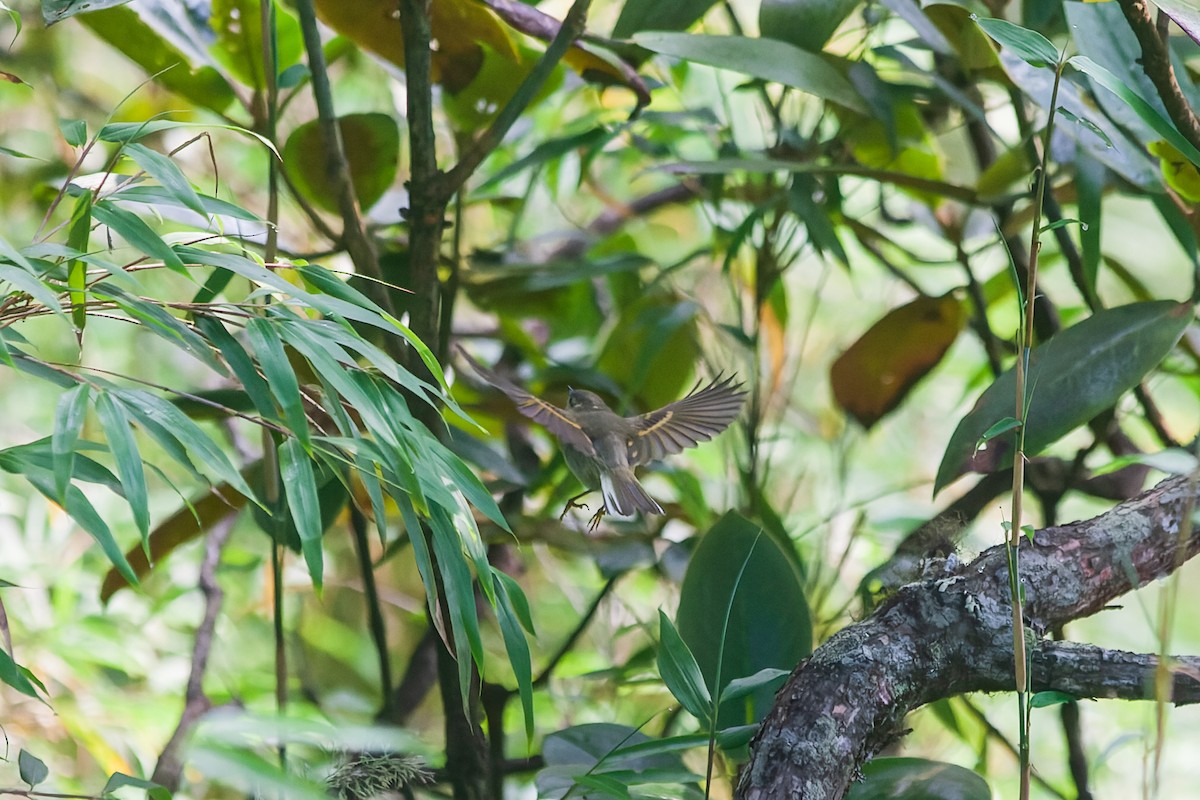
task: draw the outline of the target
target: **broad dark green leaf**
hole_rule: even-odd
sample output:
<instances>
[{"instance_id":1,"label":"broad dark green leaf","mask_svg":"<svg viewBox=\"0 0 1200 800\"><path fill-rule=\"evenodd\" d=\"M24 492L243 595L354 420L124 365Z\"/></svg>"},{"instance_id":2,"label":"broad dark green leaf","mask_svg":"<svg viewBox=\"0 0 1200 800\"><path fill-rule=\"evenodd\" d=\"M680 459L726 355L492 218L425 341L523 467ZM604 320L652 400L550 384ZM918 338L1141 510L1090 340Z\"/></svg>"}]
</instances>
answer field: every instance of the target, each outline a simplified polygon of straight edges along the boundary
<instances>
[{"instance_id":1,"label":"broad dark green leaf","mask_svg":"<svg viewBox=\"0 0 1200 800\"><path fill-rule=\"evenodd\" d=\"M678 31L688 28L705 14L709 8L715 4L715 0L673 0L667 3L660 0L628 0L623 4L621 13L613 30L613 37L624 39L643 31Z\"/></svg>"},{"instance_id":2,"label":"broad dark green leaf","mask_svg":"<svg viewBox=\"0 0 1200 800\"><path fill-rule=\"evenodd\" d=\"M43 761L22 748L19 752L18 759L19 776L22 782L28 784L31 788L45 781L49 775L49 770Z\"/></svg>"},{"instance_id":3,"label":"broad dark green leaf","mask_svg":"<svg viewBox=\"0 0 1200 800\"><path fill-rule=\"evenodd\" d=\"M787 42L810 52L819 52L839 26L859 4L860 0L762 0L759 11L759 29L763 36Z\"/></svg>"},{"instance_id":4,"label":"broad dark green leaf","mask_svg":"<svg viewBox=\"0 0 1200 800\"><path fill-rule=\"evenodd\" d=\"M992 794L985 780L976 773L956 765L916 758L875 758L862 766L863 780L852 784L845 800L991 800Z\"/></svg>"},{"instance_id":5,"label":"broad dark green leaf","mask_svg":"<svg viewBox=\"0 0 1200 800\"><path fill-rule=\"evenodd\" d=\"M741 73L765 80L784 84L860 113L868 113L862 99L832 57L808 52L785 42L767 39L734 36L696 35L677 33L642 33L633 37L637 44L658 53Z\"/></svg>"},{"instance_id":6,"label":"broad dark green leaf","mask_svg":"<svg viewBox=\"0 0 1200 800\"><path fill-rule=\"evenodd\" d=\"M1058 51L1050 41L1040 33L1020 26L1003 19L975 17L976 21L986 34L1004 47L1010 50L1032 66L1039 67L1053 66L1057 64L1059 57Z\"/></svg>"},{"instance_id":7,"label":"broad dark green leaf","mask_svg":"<svg viewBox=\"0 0 1200 800\"><path fill-rule=\"evenodd\" d=\"M1035 348L1031 353L1027 386L1030 393L1024 434L1026 456L1035 456L1052 443L1116 403L1121 396L1136 385L1170 352L1194 316L1192 305L1155 300L1103 310ZM1016 412L1015 369L1008 369L981 395L974 408L960 421L947 446L935 482L935 493L966 472L992 472L1012 465L1015 435L992 439L982 451L975 447L988 430Z\"/></svg>"},{"instance_id":8,"label":"broad dark green leaf","mask_svg":"<svg viewBox=\"0 0 1200 800\"><path fill-rule=\"evenodd\" d=\"M704 677L693 653L667 615L660 608L660 637L657 661L660 674L667 687L684 708L706 725L713 715L712 698Z\"/></svg>"},{"instance_id":9,"label":"broad dark green leaf","mask_svg":"<svg viewBox=\"0 0 1200 800\"><path fill-rule=\"evenodd\" d=\"M590 779L600 776L614 783L612 789L651 783L684 784L680 797L699 797L695 790L696 776L686 769L678 751L706 745L707 736L686 736L653 740L634 728L608 723L591 723L576 726L549 734L542 745L547 766L537 774L538 796L542 798L596 798L609 795L610 784Z\"/></svg>"},{"instance_id":10,"label":"broad dark green leaf","mask_svg":"<svg viewBox=\"0 0 1200 800\"><path fill-rule=\"evenodd\" d=\"M66 490L74 471L74 461L76 454L76 446L79 439L88 405L90 388L87 384L80 383L60 396L56 406L54 428L51 440L51 450L55 491L60 503L65 496Z\"/></svg>"},{"instance_id":11,"label":"broad dark green leaf","mask_svg":"<svg viewBox=\"0 0 1200 800\"><path fill-rule=\"evenodd\" d=\"M81 16L80 21L102 39L145 70L160 85L201 107L220 113L224 112L235 99L234 91L227 80L209 63L210 59L201 42L203 38L192 31L179 32L166 30L183 15L157 10L167 2L176 4L176 0L151 3L141 0L130 7L119 7ZM188 42L196 42L193 48L185 47Z\"/></svg>"},{"instance_id":12,"label":"broad dark green leaf","mask_svg":"<svg viewBox=\"0 0 1200 800\"><path fill-rule=\"evenodd\" d=\"M379 113L348 114L337 119L356 198L362 210L367 210L376 203L391 186L398 169L400 145L399 127L391 116ZM283 162L291 181L305 198L328 211L338 211L338 199L334 182L327 164L328 152L323 133L316 119L298 126L288 138L282 150Z\"/></svg>"},{"instance_id":13,"label":"broad dark green leaf","mask_svg":"<svg viewBox=\"0 0 1200 800\"><path fill-rule=\"evenodd\" d=\"M689 563L682 587L677 617L680 634L696 655L708 691L713 695L731 680L753 676L765 669L790 670L812 651L812 626L803 589L802 576L796 555L767 530L739 515L730 512L721 518L701 539ZM773 703L773 691L766 683L740 699L721 703L717 727L725 728L761 720Z\"/></svg>"},{"instance_id":14,"label":"broad dark green leaf","mask_svg":"<svg viewBox=\"0 0 1200 800\"><path fill-rule=\"evenodd\" d=\"M280 475L287 501L288 509L300 539L301 548L311 579L318 592L323 586L322 514L312 462L301 441L289 437L279 448Z\"/></svg>"},{"instance_id":15,"label":"broad dark green leaf","mask_svg":"<svg viewBox=\"0 0 1200 800\"><path fill-rule=\"evenodd\" d=\"M145 546L148 547L149 533L149 523L148 494L143 466L136 440L130 428L130 420L124 407L103 391L97 398L95 404L96 415L103 429L115 461L122 488Z\"/></svg>"}]
</instances>

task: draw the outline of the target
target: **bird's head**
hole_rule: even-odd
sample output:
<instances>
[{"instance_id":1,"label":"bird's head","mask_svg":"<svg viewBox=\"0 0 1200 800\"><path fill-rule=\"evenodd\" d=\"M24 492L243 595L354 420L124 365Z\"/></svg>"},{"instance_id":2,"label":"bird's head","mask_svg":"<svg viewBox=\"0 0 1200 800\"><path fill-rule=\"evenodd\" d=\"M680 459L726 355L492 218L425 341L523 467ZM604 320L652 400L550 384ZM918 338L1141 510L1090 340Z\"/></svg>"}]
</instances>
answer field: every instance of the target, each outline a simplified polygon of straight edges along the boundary
<instances>
[{"instance_id":1,"label":"bird's head","mask_svg":"<svg viewBox=\"0 0 1200 800\"><path fill-rule=\"evenodd\" d=\"M592 392L584 390L578 390L568 387L568 407L573 410L587 411L608 410L608 406L604 402L599 396Z\"/></svg>"}]
</instances>

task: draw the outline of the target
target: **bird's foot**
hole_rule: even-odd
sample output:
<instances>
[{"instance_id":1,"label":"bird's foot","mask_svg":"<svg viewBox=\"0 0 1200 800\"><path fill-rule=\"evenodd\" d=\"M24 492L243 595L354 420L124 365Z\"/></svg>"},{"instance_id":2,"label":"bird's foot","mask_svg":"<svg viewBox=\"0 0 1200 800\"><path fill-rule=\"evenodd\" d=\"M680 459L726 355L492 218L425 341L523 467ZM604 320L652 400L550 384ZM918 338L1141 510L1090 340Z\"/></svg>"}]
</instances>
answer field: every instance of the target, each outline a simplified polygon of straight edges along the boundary
<instances>
[{"instance_id":1,"label":"bird's foot","mask_svg":"<svg viewBox=\"0 0 1200 800\"><path fill-rule=\"evenodd\" d=\"M607 507L603 504L596 513L591 518L589 522L588 529L590 531L595 531L597 528L601 520L607 512Z\"/></svg>"},{"instance_id":2,"label":"bird's foot","mask_svg":"<svg viewBox=\"0 0 1200 800\"><path fill-rule=\"evenodd\" d=\"M580 508L585 510L589 509L587 504L576 502L592 490L588 490L568 499L561 514L560 513L559 521L561 522L572 508Z\"/></svg>"}]
</instances>

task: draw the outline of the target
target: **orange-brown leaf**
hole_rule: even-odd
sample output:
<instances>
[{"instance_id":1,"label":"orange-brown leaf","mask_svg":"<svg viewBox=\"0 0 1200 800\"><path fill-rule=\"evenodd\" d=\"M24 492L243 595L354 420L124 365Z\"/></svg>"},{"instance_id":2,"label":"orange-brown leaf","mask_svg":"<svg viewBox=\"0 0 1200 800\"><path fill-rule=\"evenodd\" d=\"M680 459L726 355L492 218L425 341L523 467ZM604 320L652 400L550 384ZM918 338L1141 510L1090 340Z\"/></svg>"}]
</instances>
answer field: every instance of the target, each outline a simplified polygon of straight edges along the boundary
<instances>
[{"instance_id":1,"label":"orange-brown leaf","mask_svg":"<svg viewBox=\"0 0 1200 800\"><path fill-rule=\"evenodd\" d=\"M868 428L896 407L919 380L938 363L957 336L965 321L965 310L961 302L951 293L939 298L923 297L889 312L865 333L831 366L831 383L835 399L841 407Z\"/></svg>"}]
</instances>

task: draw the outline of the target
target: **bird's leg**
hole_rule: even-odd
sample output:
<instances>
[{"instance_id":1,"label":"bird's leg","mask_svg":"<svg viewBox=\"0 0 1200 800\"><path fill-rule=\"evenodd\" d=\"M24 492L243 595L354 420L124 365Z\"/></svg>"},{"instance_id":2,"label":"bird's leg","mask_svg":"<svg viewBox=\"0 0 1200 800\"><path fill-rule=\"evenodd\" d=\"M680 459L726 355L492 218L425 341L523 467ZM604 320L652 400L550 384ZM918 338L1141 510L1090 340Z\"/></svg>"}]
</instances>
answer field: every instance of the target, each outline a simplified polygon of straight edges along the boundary
<instances>
[{"instance_id":1,"label":"bird's leg","mask_svg":"<svg viewBox=\"0 0 1200 800\"><path fill-rule=\"evenodd\" d=\"M606 505L601 505L597 512L590 518L588 529L590 531L595 531L603 517L607 513L607 509Z\"/></svg>"},{"instance_id":2,"label":"bird's leg","mask_svg":"<svg viewBox=\"0 0 1200 800\"><path fill-rule=\"evenodd\" d=\"M581 508L587 511L588 507L586 504L576 502L582 497L590 493L593 490L588 489L567 500L566 504L559 518L560 523L562 521L570 510L574 508Z\"/></svg>"}]
</instances>

